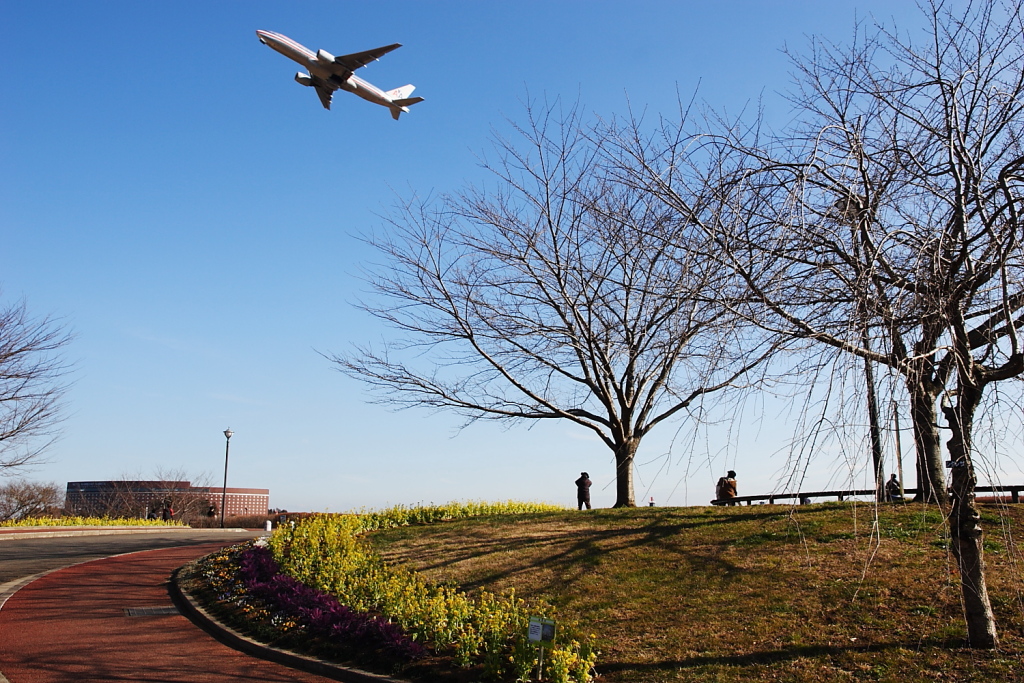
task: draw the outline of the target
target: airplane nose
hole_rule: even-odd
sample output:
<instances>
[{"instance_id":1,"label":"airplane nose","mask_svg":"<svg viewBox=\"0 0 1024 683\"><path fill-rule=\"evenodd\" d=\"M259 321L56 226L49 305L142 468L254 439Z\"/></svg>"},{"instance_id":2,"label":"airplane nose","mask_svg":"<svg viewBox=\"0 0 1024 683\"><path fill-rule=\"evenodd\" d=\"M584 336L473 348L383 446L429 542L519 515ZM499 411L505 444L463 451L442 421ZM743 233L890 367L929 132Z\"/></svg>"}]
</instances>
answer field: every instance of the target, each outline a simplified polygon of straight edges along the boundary
<instances>
[{"instance_id":1,"label":"airplane nose","mask_svg":"<svg viewBox=\"0 0 1024 683\"><path fill-rule=\"evenodd\" d=\"M266 37L267 32L262 30L257 30L256 33L259 39L262 44L267 44Z\"/></svg>"}]
</instances>

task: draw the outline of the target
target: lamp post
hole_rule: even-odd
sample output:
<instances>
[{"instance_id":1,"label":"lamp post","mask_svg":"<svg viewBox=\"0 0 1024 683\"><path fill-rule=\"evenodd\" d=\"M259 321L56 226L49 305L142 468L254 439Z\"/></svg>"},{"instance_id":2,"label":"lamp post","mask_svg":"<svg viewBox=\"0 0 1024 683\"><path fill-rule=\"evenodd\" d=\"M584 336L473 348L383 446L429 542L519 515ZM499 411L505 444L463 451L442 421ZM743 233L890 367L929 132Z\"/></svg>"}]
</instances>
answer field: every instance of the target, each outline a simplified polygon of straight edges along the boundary
<instances>
[{"instance_id":1,"label":"lamp post","mask_svg":"<svg viewBox=\"0 0 1024 683\"><path fill-rule=\"evenodd\" d=\"M225 527L225 513L227 486L228 463L230 439L233 434L230 428L223 431L226 438L225 455L224 482L223 481L221 508L220 513L220 525L222 529Z\"/></svg>"}]
</instances>

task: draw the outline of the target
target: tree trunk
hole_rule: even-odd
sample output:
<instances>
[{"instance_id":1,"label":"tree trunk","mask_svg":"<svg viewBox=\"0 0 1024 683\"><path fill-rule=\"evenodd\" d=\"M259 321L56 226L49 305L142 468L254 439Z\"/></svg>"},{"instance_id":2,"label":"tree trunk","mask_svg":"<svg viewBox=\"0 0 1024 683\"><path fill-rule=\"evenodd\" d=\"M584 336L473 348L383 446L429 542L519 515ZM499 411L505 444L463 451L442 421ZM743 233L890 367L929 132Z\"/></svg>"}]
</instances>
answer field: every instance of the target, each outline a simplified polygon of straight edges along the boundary
<instances>
[{"instance_id":1,"label":"tree trunk","mask_svg":"<svg viewBox=\"0 0 1024 683\"><path fill-rule=\"evenodd\" d=\"M976 477L971 456L971 439L974 413L981 400L982 388L960 382L956 406L943 409L953 434L947 445L953 465L951 475L951 506L949 519L952 548L961 577L961 586L969 646L978 649L994 649L998 647L997 629L987 590L983 549L983 532L979 524L980 516L975 504Z\"/></svg>"},{"instance_id":2,"label":"tree trunk","mask_svg":"<svg viewBox=\"0 0 1024 683\"><path fill-rule=\"evenodd\" d=\"M615 450L616 470L616 501L613 507L636 507L633 483L633 465L635 454L639 444L638 439L628 438L616 446Z\"/></svg>"},{"instance_id":3,"label":"tree trunk","mask_svg":"<svg viewBox=\"0 0 1024 683\"><path fill-rule=\"evenodd\" d=\"M907 384L911 399L911 415L914 429L918 479L917 484L918 492L914 500L920 502L931 502L946 505L948 501L940 439L936 423L936 411L935 406L937 393L925 386L923 381L909 378Z\"/></svg>"},{"instance_id":4,"label":"tree trunk","mask_svg":"<svg viewBox=\"0 0 1024 683\"><path fill-rule=\"evenodd\" d=\"M865 370L865 378L867 390L867 401L871 447L874 475L876 500L881 502L885 500L884 486L885 482L885 474L883 464L880 429L872 362L864 358Z\"/></svg>"}]
</instances>

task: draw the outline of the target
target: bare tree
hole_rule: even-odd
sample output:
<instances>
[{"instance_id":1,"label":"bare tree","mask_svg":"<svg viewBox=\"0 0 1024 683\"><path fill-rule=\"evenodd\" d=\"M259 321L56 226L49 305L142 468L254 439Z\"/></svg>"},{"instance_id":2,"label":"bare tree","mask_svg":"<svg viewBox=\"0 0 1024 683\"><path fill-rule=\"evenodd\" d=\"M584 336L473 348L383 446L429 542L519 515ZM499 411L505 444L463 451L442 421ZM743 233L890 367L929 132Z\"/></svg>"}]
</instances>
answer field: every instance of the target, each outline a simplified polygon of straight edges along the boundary
<instances>
[{"instance_id":1,"label":"bare tree","mask_svg":"<svg viewBox=\"0 0 1024 683\"><path fill-rule=\"evenodd\" d=\"M365 346L332 358L341 370L378 388L382 400L400 406L423 406L452 410L470 419L523 420L562 419L592 430L614 454L616 465L616 506L634 506L633 461L642 439L655 427L709 396L754 380L751 374L774 350L772 340L741 325L725 304L733 294L731 282L707 256L709 240L645 194L604 175L601 143L583 129L577 109L558 119L554 106L538 112L528 107L529 125L517 129L520 141L496 140L497 162L484 164L495 182L493 190L471 188L430 203L410 202L389 218L387 232L370 240L385 262L367 277L378 298L362 307L405 335L379 352Z\"/></svg>"},{"instance_id":2,"label":"bare tree","mask_svg":"<svg viewBox=\"0 0 1024 683\"><path fill-rule=\"evenodd\" d=\"M1024 373L1024 359L1018 338L1024 304L1020 213L1024 196L1024 29L1020 2L979 1L966 6L936 1L922 5L928 25L920 44L893 29L860 27L855 44L845 48L815 40L807 55L796 55L798 124L783 135L766 135L755 129L718 124L716 137L700 138L668 125L658 144L623 144L637 180L716 239L721 260L745 280L771 328L794 337L810 339L899 371L907 384L917 448L921 497L946 505L961 581L969 642L973 647L994 648L999 643L985 584L980 519L974 503L973 418L986 386ZM703 213L687 199L691 184L708 184L678 170L697 140L708 140L700 150L718 160L722 198L715 213ZM941 396L953 437L949 443L953 468L951 496L945 488L936 404Z\"/></svg>"},{"instance_id":3,"label":"bare tree","mask_svg":"<svg viewBox=\"0 0 1024 683\"><path fill-rule=\"evenodd\" d=\"M191 478L183 468L170 468L158 467L154 473L157 488L163 492L159 502L175 512L174 518L187 523L207 518L210 508L220 503L209 491L211 476L205 473ZM186 487L179 486L184 480Z\"/></svg>"},{"instance_id":4,"label":"bare tree","mask_svg":"<svg viewBox=\"0 0 1024 683\"><path fill-rule=\"evenodd\" d=\"M69 343L70 337L62 325L52 318L30 318L25 302L21 301L0 308L0 474L7 474L38 461L56 436L56 429L62 419L60 412L61 402L67 387L65 381L68 368L60 354L61 349Z\"/></svg>"},{"instance_id":5,"label":"bare tree","mask_svg":"<svg viewBox=\"0 0 1024 683\"><path fill-rule=\"evenodd\" d=\"M187 523L207 517L214 501L209 489L209 475L202 475L196 480L191 480L185 469L158 467L151 478L143 479L138 475L124 475L116 480L100 482L85 482L78 488L69 488L68 500L70 513L106 517L158 517L166 510L169 514L173 509L173 518Z\"/></svg>"},{"instance_id":6,"label":"bare tree","mask_svg":"<svg viewBox=\"0 0 1024 683\"><path fill-rule=\"evenodd\" d=\"M56 516L60 514L63 507L63 491L54 483L44 483L21 480L13 480L0 485L0 521L13 520L44 516Z\"/></svg>"}]
</instances>

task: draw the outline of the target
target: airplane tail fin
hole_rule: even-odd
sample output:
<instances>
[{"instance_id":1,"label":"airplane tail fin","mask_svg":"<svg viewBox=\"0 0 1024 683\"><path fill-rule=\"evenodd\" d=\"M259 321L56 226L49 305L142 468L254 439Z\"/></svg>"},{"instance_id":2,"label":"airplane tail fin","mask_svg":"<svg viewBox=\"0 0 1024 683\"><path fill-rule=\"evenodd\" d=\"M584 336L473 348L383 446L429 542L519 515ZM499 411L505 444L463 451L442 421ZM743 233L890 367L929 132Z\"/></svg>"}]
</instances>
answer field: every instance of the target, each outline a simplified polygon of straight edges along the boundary
<instances>
[{"instance_id":1,"label":"airplane tail fin","mask_svg":"<svg viewBox=\"0 0 1024 683\"><path fill-rule=\"evenodd\" d=\"M407 85L400 88L397 88L387 93L392 99L391 113L394 120L399 120L400 113L408 111L408 107L423 101L423 97L408 97L416 87L412 85Z\"/></svg>"},{"instance_id":2,"label":"airplane tail fin","mask_svg":"<svg viewBox=\"0 0 1024 683\"><path fill-rule=\"evenodd\" d=\"M391 90L386 93L391 100L407 99L415 89L415 86L411 84L407 84L407 85Z\"/></svg>"}]
</instances>

